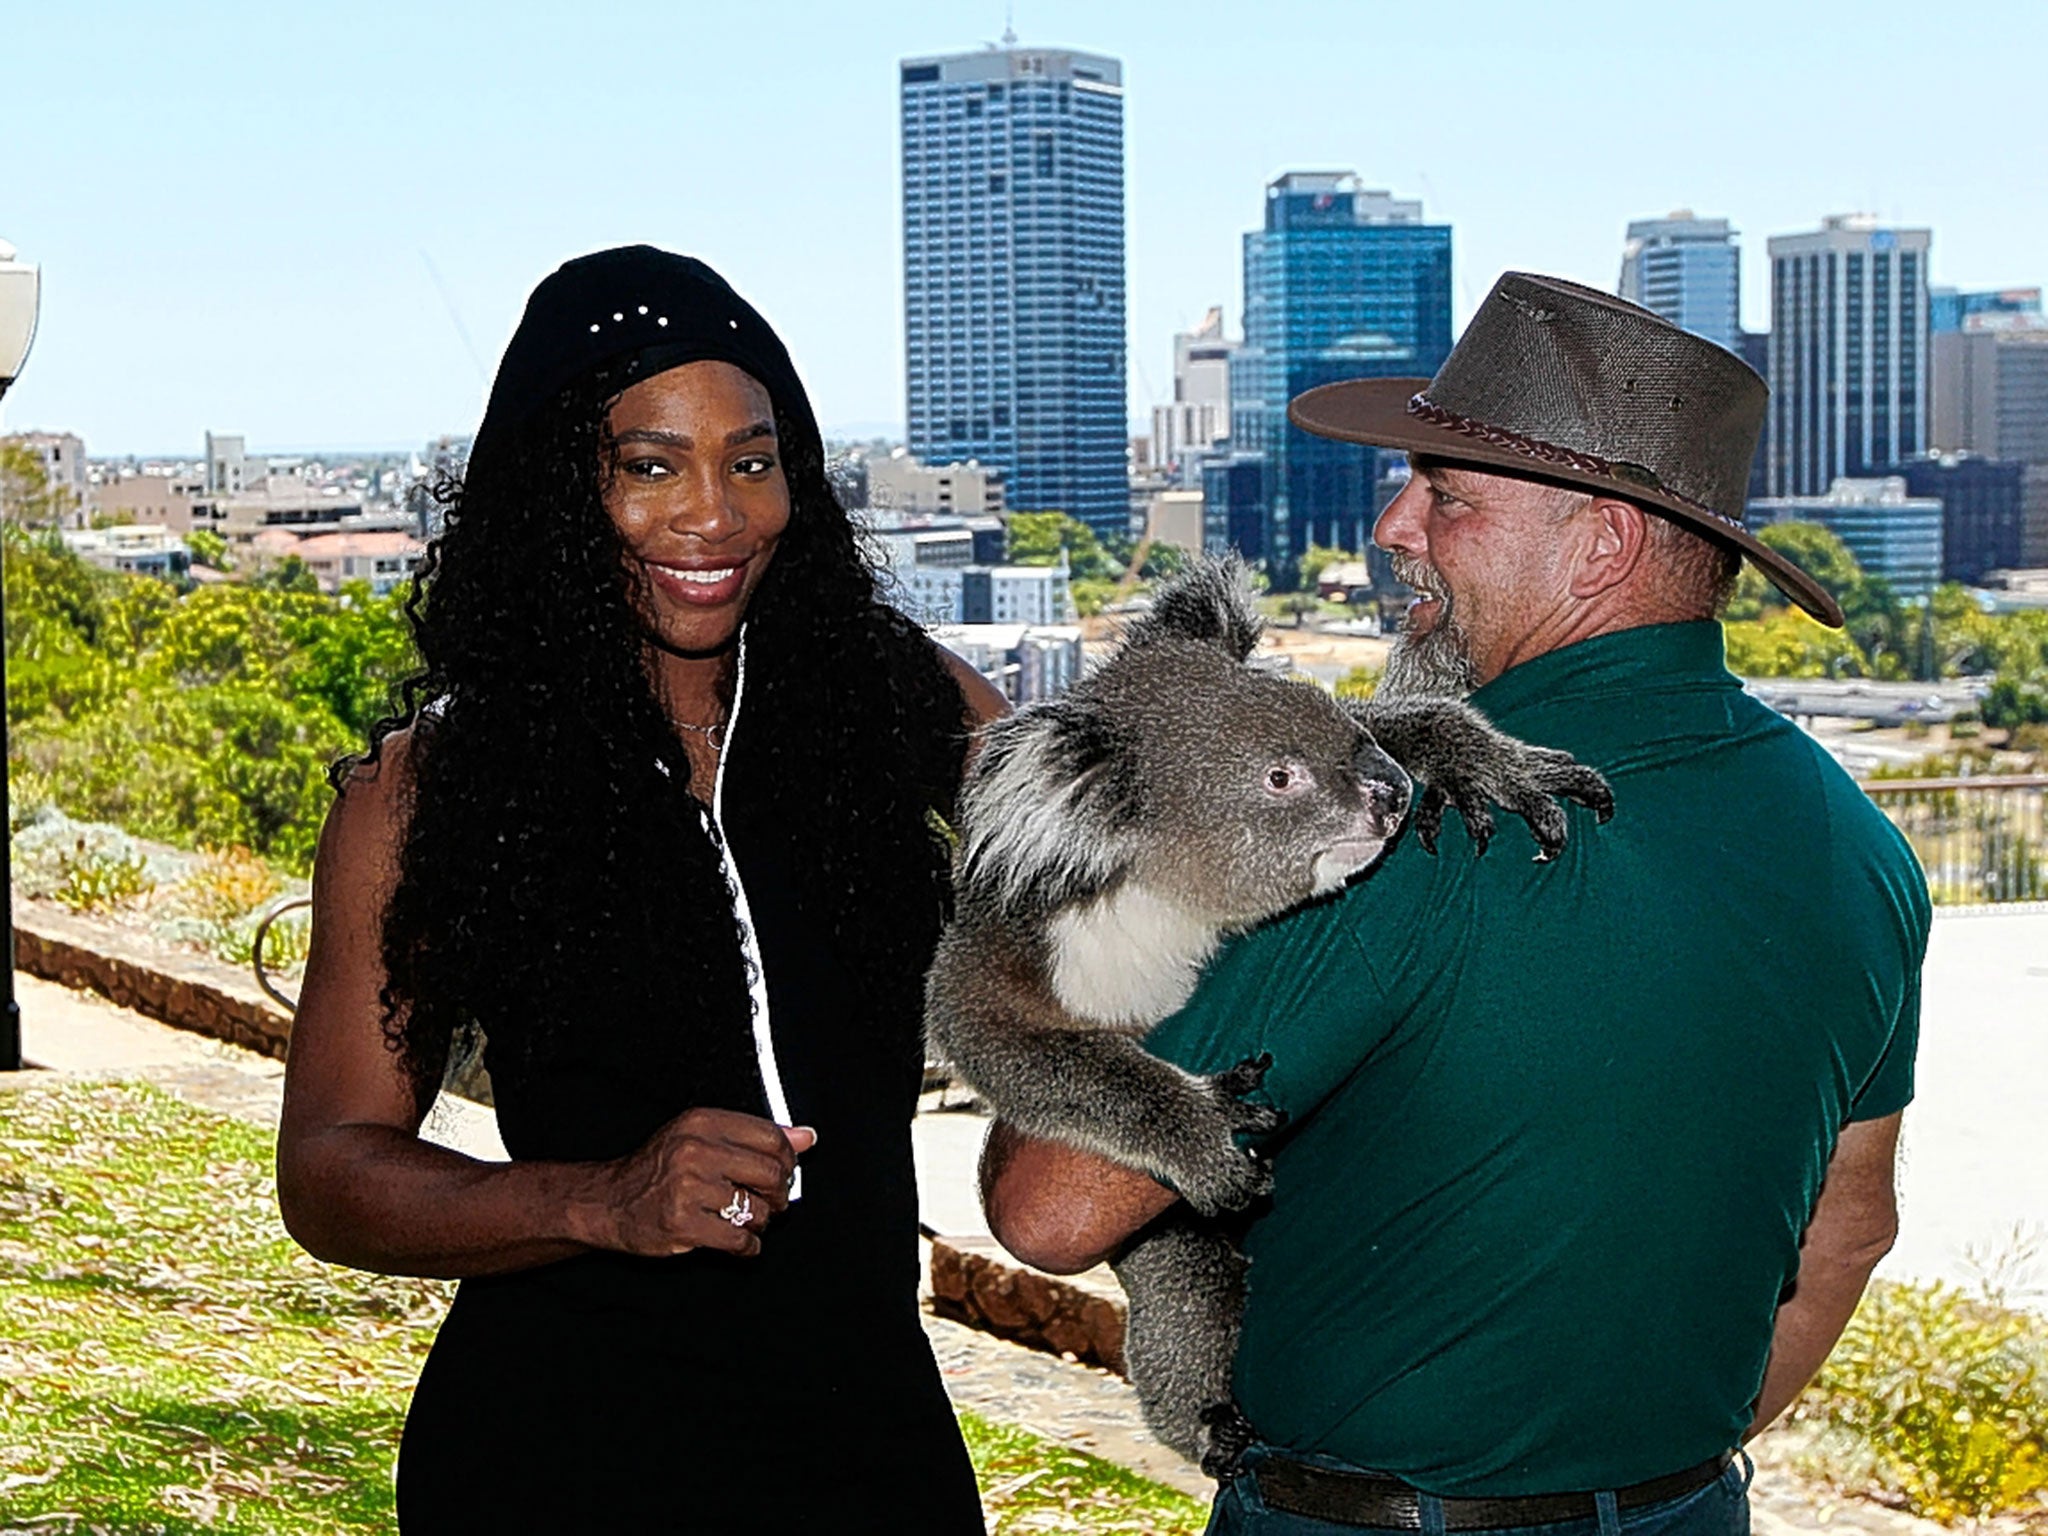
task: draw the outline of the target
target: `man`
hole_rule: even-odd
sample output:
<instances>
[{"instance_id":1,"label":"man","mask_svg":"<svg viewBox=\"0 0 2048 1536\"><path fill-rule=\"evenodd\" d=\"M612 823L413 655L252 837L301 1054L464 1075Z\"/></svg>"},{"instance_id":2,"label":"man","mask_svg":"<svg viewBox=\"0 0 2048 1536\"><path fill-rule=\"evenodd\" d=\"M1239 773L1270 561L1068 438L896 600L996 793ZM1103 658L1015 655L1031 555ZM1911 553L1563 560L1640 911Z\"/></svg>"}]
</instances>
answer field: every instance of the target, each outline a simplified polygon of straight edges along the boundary
<instances>
[{"instance_id":1,"label":"man","mask_svg":"<svg viewBox=\"0 0 2048 1536\"><path fill-rule=\"evenodd\" d=\"M1912 853L1852 781L1798 730L1746 696L1724 667L1717 614L1744 554L1808 613L1839 625L1829 594L1742 527L1744 488L1768 392L1735 356L1614 298L1550 279L1509 273L1496 286L1434 381L1366 380L1309 391L1289 414L1312 433L1408 451L1415 472L1374 533L1420 596L1386 675L1389 687L1455 686L1511 734L1572 752L1609 776L1618 813L1604 829L1579 810L1562 858L1538 865L1525 826L1506 821L1481 860L1454 816L1433 859L1406 839L1365 882L1226 947L1186 1009L1154 1032L1151 1048L1197 1072L1271 1052L1264 1092L1290 1119L1269 1145L1275 1190L1247 1236L1251 1292L1237 1361L1237 1398L1260 1438L1219 1498L1211 1530L1476 1529L1745 1532L1747 1468L1730 1453L1789 1403L1827 1354L1894 1233L1894 1148L1910 1084L1929 905ZM1096 1263L1175 1198L1143 1175L997 1127L984 1162L984 1196L994 1232L1025 1260L1062 1272Z\"/></svg>"}]
</instances>

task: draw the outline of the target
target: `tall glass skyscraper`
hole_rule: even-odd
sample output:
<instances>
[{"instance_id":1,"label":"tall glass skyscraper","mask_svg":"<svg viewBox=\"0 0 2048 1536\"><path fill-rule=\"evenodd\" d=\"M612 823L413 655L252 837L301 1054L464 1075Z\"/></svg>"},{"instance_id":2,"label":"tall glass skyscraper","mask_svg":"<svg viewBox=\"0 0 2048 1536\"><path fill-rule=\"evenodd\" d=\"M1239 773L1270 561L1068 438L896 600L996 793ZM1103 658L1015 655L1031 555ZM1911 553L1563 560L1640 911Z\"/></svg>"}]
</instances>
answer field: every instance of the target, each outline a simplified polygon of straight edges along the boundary
<instances>
[{"instance_id":1,"label":"tall glass skyscraper","mask_svg":"<svg viewBox=\"0 0 2048 1536\"><path fill-rule=\"evenodd\" d=\"M1828 216L1819 231L1771 238L1767 247L1772 270L1770 351L1769 490L1773 497L1825 495L1836 478L1867 475L1926 451L1929 441L1929 230L1883 228L1870 216Z\"/></svg>"},{"instance_id":2,"label":"tall glass skyscraper","mask_svg":"<svg viewBox=\"0 0 2048 1536\"><path fill-rule=\"evenodd\" d=\"M1677 210L1666 218L1633 221L1629 223L1618 287L1618 295L1728 349L1739 351L1739 251L1727 219L1699 219L1689 210Z\"/></svg>"},{"instance_id":3,"label":"tall glass skyscraper","mask_svg":"<svg viewBox=\"0 0 2048 1536\"><path fill-rule=\"evenodd\" d=\"M1451 229L1423 222L1421 204L1362 189L1352 173L1288 173L1267 186L1264 228L1244 234L1245 339L1231 369L1232 451L1261 456L1264 515L1260 548L1243 550L1278 570L1313 543L1353 550L1365 548L1374 512L1375 450L1311 436L1286 421L1287 400L1308 388L1345 379L1434 375L1451 346Z\"/></svg>"},{"instance_id":4,"label":"tall glass skyscraper","mask_svg":"<svg viewBox=\"0 0 2048 1536\"><path fill-rule=\"evenodd\" d=\"M900 64L908 448L930 465L970 459L1004 470L1009 508L1065 511L1102 533L1128 530L1122 86L1118 60L1073 51L1005 47L954 56L907 59Z\"/></svg>"}]
</instances>

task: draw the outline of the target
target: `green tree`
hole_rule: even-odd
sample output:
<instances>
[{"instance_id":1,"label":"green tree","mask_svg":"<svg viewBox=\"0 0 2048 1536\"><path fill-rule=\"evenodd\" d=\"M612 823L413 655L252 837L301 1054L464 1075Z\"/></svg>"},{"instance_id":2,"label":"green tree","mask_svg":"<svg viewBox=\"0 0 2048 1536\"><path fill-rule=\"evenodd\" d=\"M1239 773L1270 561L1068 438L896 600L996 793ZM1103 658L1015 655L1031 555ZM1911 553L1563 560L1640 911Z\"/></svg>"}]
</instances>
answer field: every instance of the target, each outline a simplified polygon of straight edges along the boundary
<instances>
[{"instance_id":1,"label":"green tree","mask_svg":"<svg viewBox=\"0 0 2048 1536\"><path fill-rule=\"evenodd\" d=\"M77 497L69 488L50 485L42 457L21 441L0 440L0 520L31 527L57 527L76 507Z\"/></svg>"},{"instance_id":2,"label":"green tree","mask_svg":"<svg viewBox=\"0 0 2048 1536\"><path fill-rule=\"evenodd\" d=\"M1870 676L1871 664L1851 635L1822 625L1799 610L1780 607L1755 620L1726 622L1724 627L1727 667L1739 676L1805 678Z\"/></svg>"},{"instance_id":3,"label":"green tree","mask_svg":"<svg viewBox=\"0 0 2048 1536\"><path fill-rule=\"evenodd\" d=\"M1064 548L1068 558L1071 576L1076 580L1115 581L1123 575L1123 566L1112 560L1095 533L1085 525L1061 512L1012 512L1006 519L1009 559L1016 565L1054 565Z\"/></svg>"},{"instance_id":4,"label":"green tree","mask_svg":"<svg viewBox=\"0 0 2048 1536\"><path fill-rule=\"evenodd\" d=\"M216 570L226 571L232 568L226 539L214 529L197 528L187 533L185 541L194 561Z\"/></svg>"},{"instance_id":5,"label":"green tree","mask_svg":"<svg viewBox=\"0 0 2048 1536\"><path fill-rule=\"evenodd\" d=\"M1314 589L1324 569L1332 565L1353 561L1359 557L1345 550L1312 544L1301 555L1296 564L1297 586L1304 589Z\"/></svg>"},{"instance_id":6,"label":"green tree","mask_svg":"<svg viewBox=\"0 0 2048 1536\"><path fill-rule=\"evenodd\" d=\"M256 574L250 581L253 586L284 592L314 594L320 591L317 579L301 557L295 554L289 554Z\"/></svg>"}]
</instances>

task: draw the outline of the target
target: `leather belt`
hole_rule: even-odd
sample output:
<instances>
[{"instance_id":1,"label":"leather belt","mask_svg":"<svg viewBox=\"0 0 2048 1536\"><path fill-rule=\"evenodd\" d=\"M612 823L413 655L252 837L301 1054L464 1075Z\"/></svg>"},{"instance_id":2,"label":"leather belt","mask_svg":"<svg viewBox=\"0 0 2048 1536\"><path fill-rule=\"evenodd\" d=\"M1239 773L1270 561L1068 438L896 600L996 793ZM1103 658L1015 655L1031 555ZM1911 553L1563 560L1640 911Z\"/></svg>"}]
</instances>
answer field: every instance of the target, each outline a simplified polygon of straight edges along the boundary
<instances>
[{"instance_id":1,"label":"leather belt","mask_svg":"<svg viewBox=\"0 0 2048 1536\"><path fill-rule=\"evenodd\" d=\"M1349 1526L1410 1530L1422 1530L1420 1490L1402 1480L1382 1474L1327 1468L1279 1457L1259 1461L1253 1470L1266 1504L1273 1509ZM1597 1517L1596 1495L1590 1491L1521 1497L1442 1498L1446 1530L1457 1531L1531 1526ZM1710 1484L1731 1464L1732 1451L1695 1466L1614 1491L1618 1510L1629 1510L1677 1498Z\"/></svg>"}]
</instances>

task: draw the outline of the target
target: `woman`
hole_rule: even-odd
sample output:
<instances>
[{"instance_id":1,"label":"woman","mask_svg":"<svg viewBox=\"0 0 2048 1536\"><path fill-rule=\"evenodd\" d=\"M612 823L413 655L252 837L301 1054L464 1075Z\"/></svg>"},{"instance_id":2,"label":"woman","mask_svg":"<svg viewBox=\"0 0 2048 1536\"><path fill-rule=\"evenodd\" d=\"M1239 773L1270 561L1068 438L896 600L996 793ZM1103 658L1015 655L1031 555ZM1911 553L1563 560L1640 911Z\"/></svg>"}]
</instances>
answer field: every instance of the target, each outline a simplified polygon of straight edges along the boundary
<instances>
[{"instance_id":1,"label":"woman","mask_svg":"<svg viewBox=\"0 0 2048 1536\"><path fill-rule=\"evenodd\" d=\"M279 1147L279 1196L290 1231L316 1256L365 1268L463 1279L417 1388L400 1452L397 1499L406 1529L980 1530L974 1481L916 1312L916 1202L908 1126L921 1073L921 978L945 911L946 853L934 830L959 782L968 729L1004 706L995 691L881 602L826 478L817 425L787 355L763 319L701 262L635 246L573 260L539 285L511 342L413 616L424 667L362 761L344 765L316 867L314 941L293 1039ZM453 1042L480 1027L509 1164L484 1165L417 1139Z\"/></svg>"}]
</instances>

